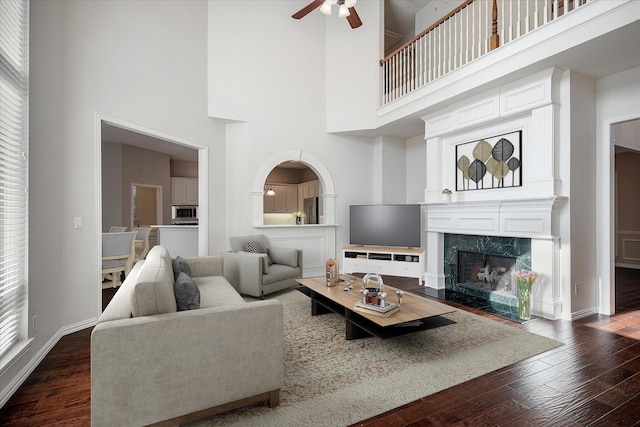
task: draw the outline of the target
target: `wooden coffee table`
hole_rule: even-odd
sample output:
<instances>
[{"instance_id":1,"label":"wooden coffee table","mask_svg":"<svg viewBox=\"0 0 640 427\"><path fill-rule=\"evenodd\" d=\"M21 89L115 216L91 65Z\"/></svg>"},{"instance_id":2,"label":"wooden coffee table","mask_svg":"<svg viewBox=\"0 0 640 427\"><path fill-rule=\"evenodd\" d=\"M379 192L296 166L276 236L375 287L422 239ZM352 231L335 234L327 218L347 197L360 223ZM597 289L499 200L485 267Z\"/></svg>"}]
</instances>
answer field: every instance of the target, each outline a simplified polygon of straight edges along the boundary
<instances>
[{"instance_id":1,"label":"wooden coffee table","mask_svg":"<svg viewBox=\"0 0 640 427\"><path fill-rule=\"evenodd\" d=\"M452 324L456 322L440 316L447 313L451 313L456 310L450 306L405 292L402 301L399 311L387 317L382 317L353 310L354 304L362 299L362 280L356 277L352 289L345 291L343 286L327 287L325 277L296 279L300 286L296 289L311 298L311 315L315 316L333 312L345 316L345 335L347 340L357 339L370 336L374 336L384 339L409 333ZM388 293L387 301L397 303L396 288L385 285L383 290Z\"/></svg>"}]
</instances>

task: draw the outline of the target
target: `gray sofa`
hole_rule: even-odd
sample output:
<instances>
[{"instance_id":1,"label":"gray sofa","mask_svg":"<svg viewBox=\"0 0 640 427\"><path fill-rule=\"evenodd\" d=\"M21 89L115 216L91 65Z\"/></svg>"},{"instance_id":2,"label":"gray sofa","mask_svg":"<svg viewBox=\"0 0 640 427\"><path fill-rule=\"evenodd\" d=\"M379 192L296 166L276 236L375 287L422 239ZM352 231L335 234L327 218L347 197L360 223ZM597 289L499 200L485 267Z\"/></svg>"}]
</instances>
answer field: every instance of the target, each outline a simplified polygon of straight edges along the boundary
<instances>
[{"instance_id":1,"label":"gray sofa","mask_svg":"<svg viewBox=\"0 0 640 427\"><path fill-rule=\"evenodd\" d=\"M242 294L262 298L267 294L275 292L298 285L295 279L303 277L303 251L295 248L271 248L267 236L261 235L248 235L244 236L230 236L231 252L223 253L225 268L225 278ZM256 243L264 249L267 253L251 253L246 250L246 245ZM268 265L267 254L273 263Z\"/></svg>"},{"instance_id":2,"label":"gray sofa","mask_svg":"<svg viewBox=\"0 0 640 427\"><path fill-rule=\"evenodd\" d=\"M186 311L176 311L172 262L167 249L156 245L148 254L146 259L137 263L100 317L91 335L91 418L93 426L137 426L166 421L170 424L196 419L265 400L271 408L279 404L279 390L283 381L283 345L284 333L282 304L276 300L246 302L223 276L223 261L221 256L186 258L191 270L191 275L200 292L200 308Z\"/></svg>"}]
</instances>

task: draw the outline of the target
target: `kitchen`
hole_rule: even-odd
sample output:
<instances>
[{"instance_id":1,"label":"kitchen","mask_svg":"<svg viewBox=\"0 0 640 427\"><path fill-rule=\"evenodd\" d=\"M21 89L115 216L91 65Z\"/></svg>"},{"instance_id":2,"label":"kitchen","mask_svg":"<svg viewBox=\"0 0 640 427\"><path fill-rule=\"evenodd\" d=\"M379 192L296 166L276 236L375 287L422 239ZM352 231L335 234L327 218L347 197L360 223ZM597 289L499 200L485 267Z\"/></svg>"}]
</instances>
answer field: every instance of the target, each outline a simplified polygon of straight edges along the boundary
<instances>
[{"instance_id":1,"label":"kitchen","mask_svg":"<svg viewBox=\"0 0 640 427\"><path fill-rule=\"evenodd\" d=\"M303 163L295 162L284 162L274 168L268 176L265 184L264 203L264 225L322 224L323 220L321 201L320 195L322 191L319 179L313 170ZM298 215L299 221L297 221L294 212L304 215Z\"/></svg>"},{"instance_id":2,"label":"kitchen","mask_svg":"<svg viewBox=\"0 0 640 427\"><path fill-rule=\"evenodd\" d=\"M158 230L158 244L165 246L169 251L169 253L184 256L198 256L198 224L199 220L198 209L198 178L171 176L171 225L154 225ZM177 173L174 169L171 174Z\"/></svg>"},{"instance_id":3,"label":"kitchen","mask_svg":"<svg viewBox=\"0 0 640 427\"><path fill-rule=\"evenodd\" d=\"M119 127L102 123L102 227L105 232L112 226L126 226L130 231L137 227L153 227L150 238L150 245L161 244L167 247L172 255L193 256L198 255L198 150L172 143Z\"/></svg>"}]
</instances>

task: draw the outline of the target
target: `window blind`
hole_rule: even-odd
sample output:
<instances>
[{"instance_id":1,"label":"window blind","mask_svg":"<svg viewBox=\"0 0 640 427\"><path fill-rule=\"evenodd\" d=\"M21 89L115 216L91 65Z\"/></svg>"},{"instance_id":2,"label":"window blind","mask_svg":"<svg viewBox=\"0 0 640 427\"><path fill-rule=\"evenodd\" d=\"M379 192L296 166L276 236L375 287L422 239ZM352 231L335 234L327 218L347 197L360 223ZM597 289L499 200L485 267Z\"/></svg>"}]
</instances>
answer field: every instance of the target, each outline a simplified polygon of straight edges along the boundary
<instances>
[{"instance_id":1,"label":"window blind","mask_svg":"<svg viewBox=\"0 0 640 427\"><path fill-rule=\"evenodd\" d=\"M0 5L0 357L4 354L19 340L27 338L26 272L28 184L28 44L29 2L25 0L1 0Z\"/></svg>"}]
</instances>

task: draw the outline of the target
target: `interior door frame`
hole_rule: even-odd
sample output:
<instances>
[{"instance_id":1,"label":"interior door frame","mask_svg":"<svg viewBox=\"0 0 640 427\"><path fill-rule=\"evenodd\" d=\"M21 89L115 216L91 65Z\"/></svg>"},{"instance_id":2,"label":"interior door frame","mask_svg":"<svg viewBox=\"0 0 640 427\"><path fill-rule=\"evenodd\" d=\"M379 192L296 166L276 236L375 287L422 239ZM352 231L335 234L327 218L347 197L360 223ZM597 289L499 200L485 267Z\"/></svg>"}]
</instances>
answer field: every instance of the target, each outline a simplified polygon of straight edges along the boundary
<instances>
[{"instance_id":1,"label":"interior door frame","mask_svg":"<svg viewBox=\"0 0 640 427\"><path fill-rule=\"evenodd\" d=\"M98 241L95 268L96 283L100 283L101 273L101 265L99 261L102 257L102 186L102 123L107 124L167 141L172 143L189 147L198 150L198 197L201 202L199 208L198 253L202 256L208 255L208 205L209 147L201 145L137 124L96 112L94 124L96 162L97 166L94 177L96 200L96 223L101 225L96 228ZM100 286L95 286L95 294L94 305L97 318L102 312L102 290Z\"/></svg>"}]
</instances>

